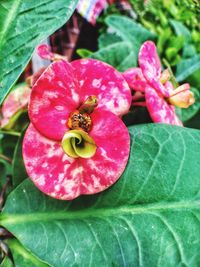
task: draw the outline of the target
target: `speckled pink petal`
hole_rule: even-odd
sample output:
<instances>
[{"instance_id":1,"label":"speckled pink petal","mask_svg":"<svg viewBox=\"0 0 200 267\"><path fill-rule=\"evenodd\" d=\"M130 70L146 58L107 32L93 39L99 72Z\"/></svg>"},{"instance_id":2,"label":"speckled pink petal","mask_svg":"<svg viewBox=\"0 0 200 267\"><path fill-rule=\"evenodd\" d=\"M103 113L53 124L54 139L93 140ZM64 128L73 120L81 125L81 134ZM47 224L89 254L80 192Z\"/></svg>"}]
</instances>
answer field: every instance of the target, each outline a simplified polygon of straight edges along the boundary
<instances>
[{"instance_id":1,"label":"speckled pink petal","mask_svg":"<svg viewBox=\"0 0 200 267\"><path fill-rule=\"evenodd\" d=\"M28 174L30 178L34 183L42 192L51 196L55 198L64 199L72 199L76 197L80 194L80 176L78 173L78 163L75 159L71 158L66 155L61 147L59 142L53 141L48 139L43 136L36 130L31 123L26 132L23 143L23 156L26 169ZM75 170L77 170L77 175L75 175Z\"/></svg>"},{"instance_id":2,"label":"speckled pink petal","mask_svg":"<svg viewBox=\"0 0 200 267\"><path fill-rule=\"evenodd\" d=\"M126 114L129 110L131 103L131 94L130 89L128 85L122 75L122 74L117 71L111 66L103 62L97 60L91 59L82 59L78 60L71 62L71 63L75 70L79 83L81 100L84 101L88 96L92 95L96 95L98 99L99 104L98 106L108 110L119 116Z\"/></svg>"},{"instance_id":3,"label":"speckled pink petal","mask_svg":"<svg viewBox=\"0 0 200 267\"><path fill-rule=\"evenodd\" d=\"M63 60L52 63L47 69L46 69L34 85L32 89L29 108L29 113L30 119L36 128L38 130L45 136L54 140L61 140L66 130L66 123L70 112L74 111L79 104L78 85L74 76L73 70L70 64Z\"/></svg>"},{"instance_id":4,"label":"speckled pink petal","mask_svg":"<svg viewBox=\"0 0 200 267\"><path fill-rule=\"evenodd\" d=\"M151 41L146 41L141 47L140 49L138 58L139 64L144 76L149 84L150 85L157 90L157 92L161 94L166 97L170 96L169 95L169 94L164 86L159 81L159 80L161 76L161 65L160 60L158 56L155 44Z\"/></svg>"},{"instance_id":5,"label":"speckled pink petal","mask_svg":"<svg viewBox=\"0 0 200 267\"><path fill-rule=\"evenodd\" d=\"M146 100L146 105L150 115L153 121L159 123L164 123L182 126L182 122L178 119L177 115L176 115L174 106L171 105L166 102L166 100L159 95L156 90L155 90L149 86L148 87L147 85L145 94Z\"/></svg>"},{"instance_id":6,"label":"speckled pink petal","mask_svg":"<svg viewBox=\"0 0 200 267\"><path fill-rule=\"evenodd\" d=\"M130 88L136 91L143 92L145 91L146 81L140 68L131 68L122 73Z\"/></svg>"},{"instance_id":7,"label":"speckled pink petal","mask_svg":"<svg viewBox=\"0 0 200 267\"><path fill-rule=\"evenodd\" d=\"M31 90L27 85L22 85L17 88L10 93L9 94L5 100L2 106L2 110L1 111L2 115L2 119L0 122L0 127L5 127L9 122L12 117L19 111L27 108L30 96Z\"/></svg>"},{"instance_id":8,"label":"speckled pink petal","mask_svg":"<svg viewBox=\"0 0 200 267\"><path fill-rule=\"evenodd\" d=\"M37 53L41 58L49 60L53 60L54 56L54 55L51 51L51 47L45 44L42 44L38 46L37 49Z\"/></svg>"},{"instance_id":9,"label":"speckled pink petal","mask_svg":"<svg viewBox=\"0 0 200 267\"><path fill-rule=\"evenodd\" d=\"M84 166L82 174L84 178L81 187L81 194L93 194L104 190L110 186L117 181L123 172L126 166L128 160L130 149L130 138L127 127L124 124L119 118L110 112L101 110L102 109L96 109L91 115L93 123L93 127L90 135L94 140L97 146L97 150L95 155L91 158L86 160L84 159L80 159L80 166Z\"/></svg>"},{"instance_id":10,"label":"speckled pink petal","mask_svg":"<svg viewBox=\"0 0 200 267\"><path fill-rule=\"evenodd\" d=\"M26 133L23 144L23 156L27 172L31 179L41 191L55 198L68 200L73 199L82 194L93 194L104 190L116 182L124 170L128 160L130 145L130 139L128 131L124 124L118 117L111 113L106 111L97 110L92 115L93 124L94 124L92 131L90 133L97 145L97 152L92 158L88 159L79 158L75 159L68 157L63 151L59 142L49 140L40 134L31 123Z\"/></svg>"}]
</instances>

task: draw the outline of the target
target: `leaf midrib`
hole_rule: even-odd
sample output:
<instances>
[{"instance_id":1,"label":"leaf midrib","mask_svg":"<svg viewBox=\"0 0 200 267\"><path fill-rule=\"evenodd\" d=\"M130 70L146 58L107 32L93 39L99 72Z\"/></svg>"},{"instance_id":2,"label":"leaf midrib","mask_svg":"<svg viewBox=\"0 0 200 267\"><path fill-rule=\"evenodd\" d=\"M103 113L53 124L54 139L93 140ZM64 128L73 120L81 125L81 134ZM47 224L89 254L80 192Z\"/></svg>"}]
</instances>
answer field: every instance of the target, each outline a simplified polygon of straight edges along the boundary
<instances>
[{"instance_id":1,"label":"leaf midrib","mask_svg":"<svg viewBox=\"0 0 200 267\"><path fill-rule=\"evenodd\" d=\"M4 21L2 28L3 29L0 35L0 51L3 45L3 40L5 40L5 38L8 32L13 21L17 15L17 11L22 1L21 0L17 0L13 3L12 7L8 12L8 14L5 20Z\"/></svg>"},{"instance_id":2,"label":"leaf midrib","mask_svg":"<svg viewBox=\"0 0 200 267\"><path fill-rule=\"evenodd\" d=\"M6 211L1 217L1 224L6 226L10 225L14 225L27 222L37 222L57 220L81 219L87 218L104 217L110 217L120 215L127 215L142 214L154 212L160 212L172 210L183 210L200 209L200 201L182 201L180 202L176 202L164 203L166 202L155 204L138 205L132 206L124 206L117 208L98 208L96 209L92 208L76 211L70 211L66 210L57 212L58 211L49 211L36 213L22 214L6 214Z\"/></svg>"}]
</instances>

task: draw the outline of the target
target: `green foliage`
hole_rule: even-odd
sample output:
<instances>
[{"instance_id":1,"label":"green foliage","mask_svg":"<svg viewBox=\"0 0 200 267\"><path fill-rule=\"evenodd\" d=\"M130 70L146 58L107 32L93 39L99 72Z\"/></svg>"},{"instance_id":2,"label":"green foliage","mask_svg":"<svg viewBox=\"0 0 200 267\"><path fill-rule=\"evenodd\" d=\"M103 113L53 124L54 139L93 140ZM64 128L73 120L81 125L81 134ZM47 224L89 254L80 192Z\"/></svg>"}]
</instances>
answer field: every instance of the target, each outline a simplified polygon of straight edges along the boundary
<instances>
[{"instance_id":1,"label":"green foliage","mask_svg":"<svg viewBox=\"0 0 200 267\"><path fill-rule=\"evenodd\" d=\"M42 262L33 255L28 251L15 239L11 239L7 241L7 242L12 254L15 265L15 266L24 267L48 267L50 266Z\"/></svg>"},{"instance_id":2,"label":"green foliage","mask_svg":"<svg viewBox=\"0 0 200 267\"><path fill-rule=\"evenodd\" d=\"M176 75L177 81L182 81L192 74L193 73L199 69L200 69L200 54L196 54L196 55L190 58L186 59L182 59L177 66Z\"/></svg>"},{"instance_id":3,"label":"green foliage","mask_svg":"<svg viewBox=\"0 0 200 267\"><path fill-rule=\"evenodd\" d=\"M92 54L91 57L104 61L110 64L116 68L120 71L124 71L128 68L136 66L137 62L138 52L141 45L145 40L152 39L152 40L156 38L156 35L151 32L147 30L139 24L135 22L131 19L125 16L115 15L111 15L105 18L105 22L108 27L108 32L101 34L98 41L99 45L99 50Z\"/></svg>"},{"instance_id":4,"label":"green foliage","mask_svg":"<svg viewBox=\"0 0 200 267\"><path fill-rule=\"evenodd\" d=\"M1 103L25 67L29 60L36 45L51 34L68 20L74 10L78 0L60 0L58 5L56 0L41 0L37 1L29 0L0 0L0 103Z\"/></svg>"},{"instance_id":5,"label":"green foliage","mask_svg":"<svg viewBox=\"0 0 200 267\"><path fill-rule=\"evenodd\" d=\"M181 120L181 121L186 122L196 115L199 112L200 108L200 91L197 89L192 87L191 90L194 94L195 99L195 103L188 108L184 109L185 108L179 109L177 107L177 113L179 116Z\"/></svg>"},{"instance_id":6,"label":"green foliage","mask_svg":"<svg viewBox=\"0 0 200 267\"><path fill-rule=\"evenodd\" d=\"M181 64L182 57L186 58L191 57L200 52L200 26L199 22L200 10L200 4L198 1L186 0L181 1L177 0L150 0L146 1L146 5L144 1L131 0L133 8L137 11L138 17L138 21L148 29L156 33L158 37L157 43L160 56L168 60L171 66L176 66L180 62Z\"/></svg>"},{"instance_id":7,"label":"green foliage","mask_svg":"<svg viewBox=\"0 0 200 267\"><path fill-rule=\"evenodd\" d=\"M86 58L91 56L93 53L92 51L85 49L77 49L77 51L76 51L78 55L82 58Z\"/></svg>"},{"instance_id":8,"label":"green foliage","mask_svg":"<svg viewBox=\"0 0 200 267\"><path fill-rule=\"evenodd\" d=\"M12 172L12 178L13 188L14 188L19 185L22 181L28 177L24 164L22 154L22 144L24 136L25 131L23 131L16 145L13 157Z\"/></svg>"},{"instance_id":9,"label":"green foliage","mask_svg":"<svg viewBox=\"0 0 200 267\"><path fill-rule=\"evenodd\" d=\"M6 256L2 262L0 266L1 267L14 267L13 263L12 262L8 256Z\"/></svg>"},{"instance_id":10,"label":"green foliage","mask_svg":"<svg viewBox=\"0 0 200 267\"><path fill-rule=\"evenodd\" d=\"M200 263L199 253L200 247L199 237L200 233L200 196L199 192L200 184L199 170L200 160L200 131L167 125L149 124L129 128L131 139L131 155L125 171L117 183L109 189L102 193L91 196L81 197L73 201L59 201L48 197L41 193L29 180L25 181L11 193L6 202L0 223L13 233L25 247L43 261L54 267L77 266L134 266L155 267L158 263L164 267L189 266L198 267Z\"/></svg>"},{"instance_id":11,"label":"green foliage","mask_svg":"<svg viewBox=\"0 0 200 267\"><path fill-rule=\"evenodd\" d=\"M108 63L113 66L120 71L122 71L126 70L126 69L137 65L137 53L135 52L131 43L127 41L120 41L122 42L117 42L113 44L109 45L104 48L101 49L94 53L91 57Z\"/></svg>"}]
</instances>

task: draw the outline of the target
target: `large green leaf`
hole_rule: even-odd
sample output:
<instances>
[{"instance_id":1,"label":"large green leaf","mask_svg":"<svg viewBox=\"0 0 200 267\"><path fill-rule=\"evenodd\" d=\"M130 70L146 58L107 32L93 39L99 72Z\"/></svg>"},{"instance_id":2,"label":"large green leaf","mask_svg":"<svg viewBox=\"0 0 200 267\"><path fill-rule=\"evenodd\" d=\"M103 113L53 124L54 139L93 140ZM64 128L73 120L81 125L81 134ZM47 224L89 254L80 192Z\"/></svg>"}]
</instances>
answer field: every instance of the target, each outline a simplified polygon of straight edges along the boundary
<instances>
[{"instance_id":1,"label":"large green leaf","mask_svg":"<svg viewBox=\"0 0 200 267\"><path fill-rule=\"evenodd\" d=\"M131 152L129 162L124 173L118 182L108 190L98 195L86 196L70 202L52 199L39 192L29 180L24 181L17 189L11 193L6 203L0 223L13 233L23 245L44 261L55 267L78 266L82 267L95 266L134 266L153 267L157 266L168 267L200 267L200 176L199 172L200 160L200 131L167 125L149 124L129 128L131 137Z\"/></svg>"},{"instance_id":2,"label":"large green leaf","mask_svg":"<svg viewBox=\"0 0 200 267\"><path fill-rule=\"evenodd\" d=\"M124 71L129 68L136 66L137 62L137 54L133 48L132 44L130 42L124 41L120 41L122 42L117 42L107 46L103 48L92 54L92 58L98 59L108 63L116 68L120 71Z\"/></svg>"},{"instance_id":3,"label":"large green leaf","mask_svg":"<svg viewBox=\"0 0 200 267\"><path fill-rule=\"evenodd\" d=\"M14 267L13 263L12 262L7 255L2 262L0 266L1 267Z\"/></svg>"},{"instance_id":4,"label":"large green leaf","mask_svg":"<svg viewBox=\"0 0 200 267\"><path fill-rule=\"evenodd\" d=\"M199 69L200 69L200 54L196 54L196 55L190 58L186 59L182 59L178 65L177 64L176 77L177 81L181 82L193 73Z\"/></svg>"},{"instance_id":5,"label":"large green leaf","mask_svg":"<svg viewBox=\"0 0 200 267\"><path fill-rule=\"evenodd\" d=\"M115 43L120 42L122 41L121 37L120 37L117 35L113 33L109 33L107 32L102 34L101 34L98 39L98 43L99 49L105 48L106 47Z\"/></svg>"},{"instance_id":6,"label":"large green leaf","mask_svg":"<svg viewBox=\"0 0 200 267\"><path fill-rule=\"evenodd\" d=\"M100 36L98 41L99 45L99 50L90 57L104 61L110 64L116 68L120 71L124 71L131 67L136 67L137 63L137 59L140 46L145 41L149 39L154 39L156 36L152 33L133 20L125 16L115 15L111 15L106 17L105 21L108 26L108 32L101 35ZM110 34L110 28L113 31Z\"/></svg>"},{"instance_id":7,"label":"large green leaf","mask_svg":"<svg viewBox=\"0 0 200 267\"><path fill-rule=\"evenodd\" d=\"M156 37L157 36L153 33L149 31L140 24L135 22L134 20L129 18L125 16L115 15L109 15L105 20L106 24L119 36L124 40L128 40L133 42L139 44L149 39L155 39Z\"/></svg>"},{"instance_id":8,"label":"large green leaf","mask_svg":"<svg viewBox=\"0 0 200 267\"><path fill-rule=\"evenodd\" d=\"M15 266L24 267L48 267L50 266L43 262L42 262L33 255L22 246L18 241L14 239L11 239L7 241L9 248L11 251L15 265Z\"/></svg>"},{"instance_id":9,"label":"large green leaf","mask_svg":"<svg viewBox=\"0 0 200 267\"><path fill-rule=\"evenodd\" d=\"M0 102L2 102L12 85L17 79L27 63L36 45L51 34L68 20L76 6L78 0L60 0L59 2L55 0L4 0L0 0Z\"/></svg>"}]
</instances>

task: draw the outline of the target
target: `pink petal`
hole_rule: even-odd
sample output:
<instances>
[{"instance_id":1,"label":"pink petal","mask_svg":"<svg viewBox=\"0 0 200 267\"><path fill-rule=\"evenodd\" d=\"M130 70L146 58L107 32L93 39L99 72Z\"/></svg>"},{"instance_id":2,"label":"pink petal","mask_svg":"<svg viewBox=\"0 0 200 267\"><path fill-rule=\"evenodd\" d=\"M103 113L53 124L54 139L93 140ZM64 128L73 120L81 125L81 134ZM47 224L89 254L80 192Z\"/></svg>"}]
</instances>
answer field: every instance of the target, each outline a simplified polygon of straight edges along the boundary
<instances>
[{"instance_id":1,"label":"pink petal","mask_svg":"<svg viewBox=\"0 0 200 267\"><path fill-rule=\"evenodd\" d=\"M67 129L66 124L69 113L73 111L77 108L79 104L78 85L74 76L73 70L70 64L63 60L52 63L48 68L47 68L33 86L30 100L29 111L30 120L39 131L45 136L52 139L57 140L61 140L64 134Z\"/></svg>"},{"instance_id":2,"label":"pink petal","mask_svg":"<svg viewBox=\"0 0 200 267\"><path fill-rule=\"evenodd\" d=\"M170 96L169 95L169 94L164 86L159 81L159 80L161 76L161 65L160 60L158 56L155 44L151 41L147 41L141 46L138 59L139 61L139 65L142 71L144 76L149 84L150 85L154 88L161 94L166 97Z\"/></svg>"},{"instance_id":3,"label":"pink petal","mask_svg":"<svg viewBox=\"0 0 200 267\"><path fill-rule=\"evenodd\" d=\"M124 170L128 160L130 145L130 139L128 131L124 124L118 117L111 113L106 111L97 110L92 114L92 118L94 125L91 134L97 145L97 152L92 158L88 159L79 158L75 159L68 157L63 151L59 143L48 139L43 136L36 130L31 123L26 133L23 144L23 156L27 172L31 179L41 191L55 198L68 200L73 199L82 194L93 194L104 190L116 182Z\"/></svg>"},{"instance_id":4,"label":"pink petal","mask_svg":"<svg viewBox=\"0 0 200 267\"><path fill-rule=\"evenodd\" d=\"M82 102L87 97L91 95L96 95L99 101L98 107L103 107L117 115L120 116L128 112L131 104L131 93L128 85L122 75L111 66L103 62L97 60L89 59L83 59L77 60L71 63L75 70L77 78L79 82L80 89L80 97Z\"/></svg>"},{"instance_id":5,"label":"pink petal","mask_svg":"<svg viewBox=\"0 0 200 267\"><path fill-rule=\"evenodd\" d=\"M83 174L84 178L84 182L81 186L81 190L82 194L93 194L104 190L110 186L117 181L123 172L126 166L128 160L130 149L130 137L127 128L119 118L110 112L97 109L92 114L93 127L91 132L89 134L94 140L98 148L96 154L91 158L87 160L80 159L81 165L85 166Z\"/></svg>"},{"instance_id":6,"label":"pink petal","mask_svg":"<svg viewBox=\"0 0 200 267\"><path fill-rule=\"evenodd\" d=\"M38 46L37 49L37 53L41 58L49 60L53 60L54 56L54 55L51 51L51 47L45 44L42 44Z\"/></svg>"},{"instance_id":7,"label":"pink petal","mask_svg":"<svg viewBox=\"0 0 200 267\"><path fill-rule=\"evenodd\" d=\"M31 123L26 132L23 143L23 156L26 169L28 174L31 179L40 190L46 194L56 198L63 199L72 199L78 196L80 193L79 186L80 188L80 175L77 170L77 175L72 176L72 172L76 169L78 170L78 162L74 159L67 156L63 151L61 147L59 142L53 141L44 137L36 130Z\"/></svg>"},{"instance_id":8,"label":"pink petal","mask_svg":"<svg viewBox=\"0 0 200 267\"><path fill-rule=\"evenodd\" d=\"M20 86L12 91L7 97L4 102L2 106L2 110L1 112L3 117L0 123L0 127L5 127L9 122L12 117L19 111L27 108L30 96L31 90L27 85L22 85L24 86Z\"/></svg>"},{"instance_id":9,"label":"pink petal","mask_svg":"<svg viewBox=\"0 0 200 267\"><path fill-rule=\"evenodd\" d=\"M155 90L149 86L148 87L147 85L145 94L146 100L146 105L151 117L154 122L160 123L164 123L182 126L182 122L178 119L177 115L176 115L174 106L171 105L166 102L164 98L160 97L156 90Z\"/></svg>"},{"instance_id":10,"label":"pink petal","mask_svg":"<svg viewBox=\"0 0 200 267\"><path fill-rule=\"evenodd\" d=\"M10 117L14 115L17 111L26 107L27 107L30 96L31 89L28 86L24 85L17 88L10 93L5 100L2 107L2 115L5 117Z\"/></svg>"},{"instance_id":11,"label":"pink petal","mask_svg":"<svg viewBox=\"0 0 200 267\"><path fill-rule=\"evenodd\" d=\"M127 70L123 73L123 76L127 82L130 88L136 91L143 92L145 91L146 81L140 68L131 68Z\"/></svg>"}]
</instances>

